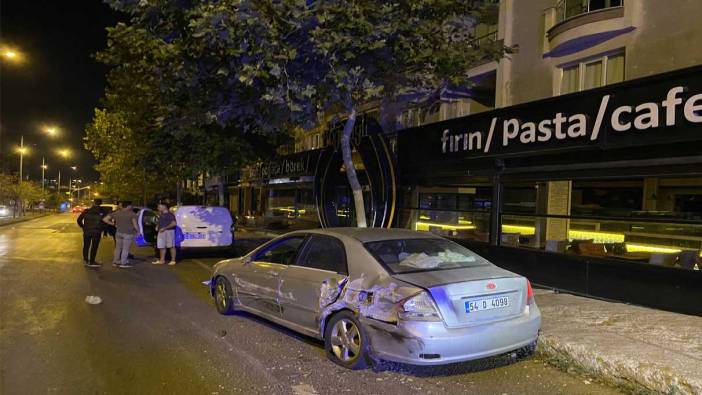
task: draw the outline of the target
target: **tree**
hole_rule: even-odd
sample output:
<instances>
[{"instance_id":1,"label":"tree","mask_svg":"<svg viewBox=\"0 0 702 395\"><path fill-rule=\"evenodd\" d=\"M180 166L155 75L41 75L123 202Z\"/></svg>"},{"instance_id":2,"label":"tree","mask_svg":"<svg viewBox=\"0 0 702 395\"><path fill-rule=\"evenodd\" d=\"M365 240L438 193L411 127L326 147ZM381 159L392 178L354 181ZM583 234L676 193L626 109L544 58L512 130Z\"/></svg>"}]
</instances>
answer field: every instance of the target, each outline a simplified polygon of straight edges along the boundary
<instances>
[{"instance_id":1,"label":"tree","mask_svg":"<svg viewBox=\"0 0 702 395\"><path fill-rule=\"evenodd\" d=\"M147 9L136 3L113 1L113 7L133 14L130 24L121 23L108 30L108 47L96 56L97 60L111 67L102 109L96 109L94 118L86 130L86 148L91 151L98 161L97 169L110 190L123 197L139 196L144 200L157 191L166 191L183 179L191 179L206 173L224 173L226 169L237 168L254 158L261 149L270 150L271 145L242 133L248 126L241 122L229 122L235 117L240 120L247 114L257 114L254 118L276 113L264 107L255 112L250 104L256 100L242 100L236 105L229 99L222 108L225 98L247 94L248 87L239 81L234 83L236 89L227 88L229 78L213 48L209 47L207 37L197 31L187 7L173 7L168 1L155 2Z\"/></svg>"},{"instance_id":2,"label":"tree","mask_svg":"<svg viewBox=\"0 0 702 395\"><path fill-rule=\"evenodd\" d=\"M361 106L373 101L380 102L382 118L392 119L409 98L428 94L447 84L468 85L466 71L479 60L501 56L503 48L498 44L482 47L476 46L471 33L476 24L495 17L497 0L410 0L401 2L284 0L273 2L259 0L191 2L110 0L111 7L131 15L130 25L119 25L110 31L108 49L98 58L113 67L111 87L123 86L126 91L117 97L129 96L135 81L148 87L144 96L155 98L147 106L154 132L185 139L209 152L213 145L199 144L202 139L219 147L227 141L238 142L239 163L244 162L241 148L248 132L278 137L294 126L310 128L323 122L329 114L340 114L345 121L341 145L348 180L354 195L358 227L366 226L362 191L352 159L351 136ZM179 164L197 164L198 169L222 165L218 161L206 162L185 154ZM113 104L121 101L108 97Z\"/></svg>"},{"instance_id":3,"label":"tree","mask_svg":"<svg viewBox=\"0 0 702 395\"><path fill-rule=\"evenodd\" d=\"M26 207L30 206L34 203L39 202L42 198L42 193L40 185L34 182L24 181L20 185L16 176L4 175L0 174L0 203L13 205L15 215L21 215Z\"/></svg>"},{"instance_id":4,"label":"tree","mask_svg":"<svg viewBox=\"0 0 702 395\"><path fill-rule=\"evenodd\" d=\"M497 1L462 1L430 0L395 2L380 2L368 0L343 1L339 0L309 3L296 1L271 3L260 7L260 15L278 38L279 54L273 57L278 62L271 67L284 70L276 86L270 87L266 98L289 107L291 118L301 125L318 122L322 113L339 112L346 118L341 141L341 147L348 180L353 192L358 227L366 227L366 220L362 191L352 159L351 137L360 107L372 101L379 101L383 118L394 118L409 98L430 94L446 84L462 86L470 84L465 72L478 61L501 56L503 49L499 43L477 46L471 33L476 24L496 18Z\"/></svg>"}]
</instances>

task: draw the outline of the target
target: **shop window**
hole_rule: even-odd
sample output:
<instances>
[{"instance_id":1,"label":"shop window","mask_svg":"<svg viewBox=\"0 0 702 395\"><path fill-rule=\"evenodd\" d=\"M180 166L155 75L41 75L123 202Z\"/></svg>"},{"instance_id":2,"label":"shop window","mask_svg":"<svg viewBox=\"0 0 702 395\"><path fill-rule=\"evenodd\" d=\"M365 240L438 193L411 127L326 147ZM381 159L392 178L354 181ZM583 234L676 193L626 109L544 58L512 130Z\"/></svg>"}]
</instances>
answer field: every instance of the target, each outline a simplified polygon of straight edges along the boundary
<instances>
[{"instance_id":1,"label":"shop window","mask_svg":"<svg viewBox=\"0 0 702 395\"><path fill-rule=\"evenodd\" d=\"M643 180L627 180L604 182L588 181L574 182L572 194L571 211L572 215L587 216L630 216L634 212L639 211L643 209L643 190L644 192Z\"/></svg>"},{"instance_id":2,"label":"shop window","mask_svg":"<svg viewBox=\"0 0 702 395\"><path fill-rule=\"evenodd\" d=\"M537 193L536 188L533 186L526 186L522 187L518 186L507 186L504 188L503 203L503 211L515 213L525 213L532 214L536 213L536 195Z\"/></svg>"},{"instance_id":3,"label":"shop window","mask_svg":"<svg viewBox=\"0 0 702 395\"><path fill-rule=\"evenodd\" d=\"M400 223L407 227L417 231L429 232L443 236L462 239L468 239L487 242L489 238L489 224L491 200L491 187L486 187L464 188L455 188L453 192L422 192L418 194L418 207L414 208L410 207L400 210Z\"/></svg>"},{"instance_id":4,"label":"shop window","mask_svg":"<svg viewBox=\"0 0 702 395\"><path fill-rule=\"evenodd\" d=\"M596 180L573 181L572 186L570 214L556 215L543 211L536 200L537 209L528 214L526 210L520 211L520 201L530 200L525 188L505 188L504 209L500 216L501 232L500 245L544 250L549 252L625 260L632 262L690 270L702 270L702 178L660 178L653 177L644 179Z\"/></svg>"},{"instance_id":5,"label":"shop window","mask_svg":"<svg viewBox=\"0 0 702 395\"><path fill-rule=\"evenodd\" d=\"M590 59L565 66L560 69L561 75L560 93L565 94L599 87L624 81L625 60L623 51L610 55L606 55L596 59Z\"/></svg>"}]
</instances>

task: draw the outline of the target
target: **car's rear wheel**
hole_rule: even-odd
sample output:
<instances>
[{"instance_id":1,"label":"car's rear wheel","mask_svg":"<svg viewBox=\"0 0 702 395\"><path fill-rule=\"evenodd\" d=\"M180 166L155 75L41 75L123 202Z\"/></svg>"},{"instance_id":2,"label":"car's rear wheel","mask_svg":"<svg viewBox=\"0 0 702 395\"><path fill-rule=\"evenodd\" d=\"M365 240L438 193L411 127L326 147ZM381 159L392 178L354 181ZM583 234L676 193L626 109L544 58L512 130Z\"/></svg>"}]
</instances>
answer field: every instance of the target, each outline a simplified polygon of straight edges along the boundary
<instances>
[{"instance_id":1,"label":"car's rear wheel","mask_svg":"<svg viewBox=\"0 0 702 395\"><path fill-rule=\"evenodd\" d=\"M362 369L367 368L370 364L370 360L368 352L368 341L364 330L352 312L348 311L341 311L333 316L328 323L325 329L325 348L328 358L334 362L344 367L351 369Z\"/></svg>"},{"instance_id":2,"label":"car's rear wheel","mask_svg":"<svg viewBox=\"0 0 702 395\"><path fill-rule=\"evenodd\" d=\"M219 313L225 315L232 315L234 312L233 294L231 285L227 279L221 276L216 278L214 289L214 297L215 305Z\"/></svg>"}]
</instances>

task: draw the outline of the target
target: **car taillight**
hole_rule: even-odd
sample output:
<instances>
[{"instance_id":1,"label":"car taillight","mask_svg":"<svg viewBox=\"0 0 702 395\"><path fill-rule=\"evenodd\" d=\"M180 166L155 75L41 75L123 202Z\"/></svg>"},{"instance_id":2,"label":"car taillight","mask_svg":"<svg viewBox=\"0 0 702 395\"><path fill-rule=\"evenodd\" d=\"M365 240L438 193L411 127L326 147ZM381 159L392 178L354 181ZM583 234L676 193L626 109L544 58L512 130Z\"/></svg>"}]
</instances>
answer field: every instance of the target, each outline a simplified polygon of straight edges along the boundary
<instances>
[{"instance_id":1,"label":"car taillight","mask_svg":"<svg viewBox=\"0 0 702 395\"><path fill-rule=\"evenodd\" d=\"M415 295L400 302L399 314L399 318L404 320L427 321L439 321L441 318L432 299L427 292L423 291Z\"/></svg>"},{"instance_id":2,"label":"car taillight","mask_svg":"<svg viewBox=\"0 0 702 395\"><path fill-rule=\"evenodd\" d=\"M527 293L526 304L529 305L534 303L535 302L533 289L532 288L530 281L527 278Z\"/></svg>"}]
</instances>

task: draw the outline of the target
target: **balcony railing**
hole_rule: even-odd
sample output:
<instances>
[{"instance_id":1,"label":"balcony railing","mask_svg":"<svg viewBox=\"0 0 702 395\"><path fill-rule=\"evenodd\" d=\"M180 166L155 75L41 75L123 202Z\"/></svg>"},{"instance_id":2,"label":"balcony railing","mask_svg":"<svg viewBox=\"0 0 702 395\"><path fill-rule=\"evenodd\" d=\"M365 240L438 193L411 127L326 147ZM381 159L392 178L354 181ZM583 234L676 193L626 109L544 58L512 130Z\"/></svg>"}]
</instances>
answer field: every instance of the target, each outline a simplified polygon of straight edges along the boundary
<instances>
[{"instance_id":1,"label":"balcony railing","mask_svg":"<svg viewBox=\"0 0 702 395\"><path fill-rule=\"evenodd\" d=\"M559 22L581 15L596 11L612 8L621 7L623 4L623 0L559 0L556 6L557 20Z\"/></svg>"},{"instance_id":2,"label":"balcony railing","mask_svg":"<svg viewBox=\"0 0 702 395\"><path fill-rule=\"evenodd\" d=\"M495 30L488 33L475 38L470 43L471 47L477 48L487 44L496 42L497 40L497 34L498 34L497 30Z\"/></svg>"}]
</instances>

